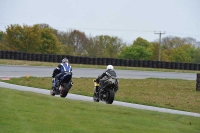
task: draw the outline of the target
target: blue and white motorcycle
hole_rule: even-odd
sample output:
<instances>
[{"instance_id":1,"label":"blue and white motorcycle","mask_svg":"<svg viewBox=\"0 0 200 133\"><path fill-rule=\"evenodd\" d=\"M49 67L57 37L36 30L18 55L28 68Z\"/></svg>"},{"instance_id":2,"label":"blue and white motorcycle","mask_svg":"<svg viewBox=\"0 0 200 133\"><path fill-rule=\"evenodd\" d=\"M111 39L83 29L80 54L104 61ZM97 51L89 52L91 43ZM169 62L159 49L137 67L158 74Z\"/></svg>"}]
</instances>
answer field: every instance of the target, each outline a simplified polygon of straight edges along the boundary
<instances>
[{"instance_id":1,"label":"blue and white motorcycle","mask_svg":"<svg viewBox=\"0 0 200 133\"><path fill-rule=\"evenodd\" d=\"M61 95L59 96L64 98L65 97L66 97L69 91L73 85L72 78L72 73L70 72L66 72L66 74L62 77L61 77L59 81L59 84L56 88L55 85L55 78L52 78L52 89L50 90L50 94L53 96L57 95Z\"/></svg>"}]
</instances>

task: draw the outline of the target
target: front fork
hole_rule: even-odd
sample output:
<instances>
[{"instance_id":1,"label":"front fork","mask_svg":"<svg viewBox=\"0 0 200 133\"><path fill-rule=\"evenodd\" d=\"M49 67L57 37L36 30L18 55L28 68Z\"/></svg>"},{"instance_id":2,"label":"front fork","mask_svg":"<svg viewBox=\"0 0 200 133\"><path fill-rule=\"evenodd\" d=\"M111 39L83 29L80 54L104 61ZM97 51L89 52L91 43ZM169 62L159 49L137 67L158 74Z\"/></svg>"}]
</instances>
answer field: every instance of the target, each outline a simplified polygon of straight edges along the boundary
<instances>
[{"instance_id":1,"label":"front fork","mask_svg":"<svg viewBox=\"0 0 200 133\"><path fill-rule=\"evenodd\" d=\"M95 80L94 82L94 91L96 95L97 97L98 95L99 89L99 85Z\"/></svg>"}]
</instances>

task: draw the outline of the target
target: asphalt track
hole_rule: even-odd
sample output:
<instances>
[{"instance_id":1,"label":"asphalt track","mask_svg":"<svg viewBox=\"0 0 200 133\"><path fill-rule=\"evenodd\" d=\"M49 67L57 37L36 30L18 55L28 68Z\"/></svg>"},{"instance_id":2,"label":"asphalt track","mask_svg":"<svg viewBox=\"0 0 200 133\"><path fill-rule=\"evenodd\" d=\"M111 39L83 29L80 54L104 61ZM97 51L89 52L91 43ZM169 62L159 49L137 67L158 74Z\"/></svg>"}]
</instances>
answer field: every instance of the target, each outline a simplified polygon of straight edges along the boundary
<instances>
[{"instance_id":1,"label":"asphalt track","mask_svg":"<svg viewBox=\"0 0 200 133\"><path fill-rule=\"evenodd\" d=\"M54 68L55 67L43 67L23 66L10 66L0 65L0 78L17 77L22 77L27 75L31 76L40 77L51 77L52 72ZM192 80L196 80L196 74L194 73L184 73L164 72L143 71L119 70L116 70L119 78L141 79L148 78L164 78L179 79ZM114 105L128 107L145 110L156 111L166 113L176 114L185 115L189 116L200 117L200 114L191 112L182 111L163 108L149 106L136 104L122 102L118 101L114 101L113 104ZM104 69L100 69L80 68L73 68L73 77L95 77L104 71ZM0 87L18 90L23 91L33 92L48 95L50 95L49 90L42 89L38 88L34 88L30 87L22 86L0 82ZM93 102L93 101L92 97L78 95L69 93L66 98L77 100L79 100Z\"/></svg>"},{"instance_id":2,"label":"asphalt track","mask_svg":"<svg viewBox=\"0 0 200 133\"><path fill-rule=\"evenodd\" d=\"M145 71L127 70L116 70L118 78L140 79L151 78L161 78L176 79L195 80L196 80L196 73L187 73L169 72L163 72L149 71ZM51 77L52 72L54 68L55 67L42 67L36 66L38 67L30 66L10 66L0 65L0 78L5 77L22 77L28 75L38 77ZM73 68L73 77L96 77L104 71L104 69L83 68Z\"/></svg>"}]
</instances>

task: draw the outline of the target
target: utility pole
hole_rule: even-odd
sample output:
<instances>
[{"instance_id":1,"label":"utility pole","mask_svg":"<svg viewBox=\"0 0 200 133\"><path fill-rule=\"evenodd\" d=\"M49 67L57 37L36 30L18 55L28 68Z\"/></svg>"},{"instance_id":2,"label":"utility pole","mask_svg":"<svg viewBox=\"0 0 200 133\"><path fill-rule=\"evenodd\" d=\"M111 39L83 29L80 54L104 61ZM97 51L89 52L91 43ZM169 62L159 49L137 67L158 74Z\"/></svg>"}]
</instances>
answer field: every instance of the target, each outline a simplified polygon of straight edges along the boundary
<instances>
[{"instance_id":1,"label":"utility pole","mask_svg":"<svg viewBox=\"0 0 200 133\"><path fill-rule=\"evenodd\" d=\"M160 61L161 55L160 56L161 52L161 35L166 33L164 32L159 31L161 32L155 32L154 30L154 34L159 34L159 52L158 50L159 54L158 60Z\"/></svg>"}]
</instances>

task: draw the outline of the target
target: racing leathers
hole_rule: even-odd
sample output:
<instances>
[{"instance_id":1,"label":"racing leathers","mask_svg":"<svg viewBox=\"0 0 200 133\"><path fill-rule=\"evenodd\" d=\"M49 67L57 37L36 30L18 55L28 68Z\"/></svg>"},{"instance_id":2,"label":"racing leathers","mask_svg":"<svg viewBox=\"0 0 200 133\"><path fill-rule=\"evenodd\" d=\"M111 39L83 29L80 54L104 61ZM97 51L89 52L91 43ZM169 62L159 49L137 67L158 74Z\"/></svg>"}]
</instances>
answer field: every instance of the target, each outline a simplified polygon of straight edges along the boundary
<instances>
[{"instance_id":1,"label":"racing leathers","mask_svg":"<svg viewBox=\"0 0 200 133\"><path fill-rule=\"evenodd\" d=\"M58 65L59 66L55 68L53 72L52 77L55 78L55 83L54 87L58 87L60 85L59 82L60 78L69 73L71 73L72 76L72 68L70 64L68 63L61 63ZM70 82L72 82L71 80Z\"/></svg>"},{"instance_id":2,"label":"racing leathers","mask_svg":"<svg viewBox=\"0 0 200 133\"><path fill-rule=\"evenodd\" d=\"M96 80L96 82L101 84L103 88L106 84L105 81L111 77L116 78L116 81L117 83L114 89L115 93L118 91L118 82L116 73L113 69L109 69L104 72L99 76L98 77ZM97 87L96 92L98 92L100 88L98 88Z\"/></svg>"}]
</instances>

